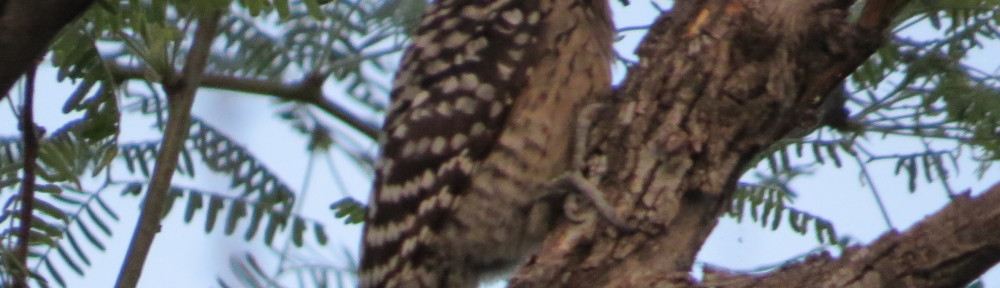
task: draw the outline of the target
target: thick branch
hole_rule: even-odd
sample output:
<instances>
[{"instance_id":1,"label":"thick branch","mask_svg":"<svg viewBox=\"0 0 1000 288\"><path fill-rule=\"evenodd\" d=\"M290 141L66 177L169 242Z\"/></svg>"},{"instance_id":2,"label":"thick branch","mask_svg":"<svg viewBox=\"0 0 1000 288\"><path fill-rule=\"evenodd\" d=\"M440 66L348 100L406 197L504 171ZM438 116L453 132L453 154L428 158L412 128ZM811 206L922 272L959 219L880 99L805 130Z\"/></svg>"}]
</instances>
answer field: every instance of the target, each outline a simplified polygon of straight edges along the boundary
<instances>
[{"instance_id":1,"label":"thick branch","mask_svg":"<svg viewBox=\"0 0 1000 288\"><path fill-rule=\"evenodd\" d=\"M803 262L770 274L754 278L741 276L739 280L726 276L705 281L707 285L719 285L725 287L786 287L790 282L802 287L962 287L976 279L1000 260L1000 239L995 231L1000 231L1000 182L978 197L963 195L954 198L952 203L902 234L891 232L884 235L866 247L851 248L838 259L823 255L810 258Z\"/></svg>"},{"instance_id":2,"label":"thick branch","mask_svg":"<svg viewBox=\"0 0 1000 288\"><path fill-rule=\"evenodd\" d=\"M0 64L0 100L6 97L7 93L21 75L35 64L36 60L42 58L47 51L50 43L62 28L85 12L94 0L9 0L0 2Z\"/></svg>"},{"instance_id":3,"label":"thick branch","mask_svg":"<svg viewBox=\"0 0 1000 288\"><path fill-rule=\"evenodd\" d=\"M676 2L673 10L659 17L638 49L639 63L632 67L614 98L604 101L611 109L588 135L590 156L588 174L638 229L636 233L622 233L598 221L561 223L532 263L525 266L510 284L515 287L680 287L697 286L688 276L698 251L715 226L717 217L728 207L736 182L755 155L797 129L814 129L823 117L825 97L851 72L879 47L885 34L883 18L891 18L897 9L865 9L872 24L857 25L848 21L849 0L692 0ZM894 0L886 6L874 0L867 5L877 7L897 7Z\"/></svg>"},{"instance_id":4,"label":"thick branch","mask_svg":"<svg viewBox=\"0 0 1000 288\"><path fill-rule=\"evenodd\" d=\"M272 80L261 80L209 74L202 77L201 86L213 88L271 96L283 100L296 101L313 105L333 117L338 119L357 131L372 139L377 139L379 128L376 124L359 118L343 107L329 100L321 91L322 80L309 78L298 83L288 84ZM145 76L143 67L130 67L122 66L112 62L108 64L114 72L116 78L123 80L130 79L141 79Z\"/></svg>"},{"instance_id":5,"label":"thick branch","mask_svg":"<svg viewBox=\"0 0 1000 288\"><path fill-rule=\"evenodd\" d=\"M200 85L212 44L217 32L221 12L215 12L199 18L194 40L180 76L171 73L164 76L163 88L168 97L169 113L161 146L143 204L140 216L116 285L117 288L132 288L136 286L141 275L144 264L156 234L160 229L160 222L168 195L168 189L177 164L179 152L188 136L190 128L190 115L195 93Z\"/></svg>"}]
</instances>

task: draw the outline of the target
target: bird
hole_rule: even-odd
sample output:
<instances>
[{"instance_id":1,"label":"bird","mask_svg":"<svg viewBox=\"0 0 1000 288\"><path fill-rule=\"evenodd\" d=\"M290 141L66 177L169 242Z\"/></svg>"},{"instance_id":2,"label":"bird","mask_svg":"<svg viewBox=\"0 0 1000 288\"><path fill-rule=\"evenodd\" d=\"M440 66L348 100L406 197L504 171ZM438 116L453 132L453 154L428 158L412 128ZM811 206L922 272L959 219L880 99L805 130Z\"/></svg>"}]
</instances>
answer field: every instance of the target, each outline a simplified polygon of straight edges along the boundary
<instances>
[{"instance_id":1,"label":"bird","mask_svg":"<svg viewBox=\"0 0 1000 288\"><path fill-rule=\"evenodd\" d=\"M573 169L572 160L575 150L577 115L580 107L610 93L614 30L608 0L548 0L528 1L506 0L439 0L423 15L397 70L390 94L390 103L379 139L382 154L376 164L373 189L366 211L358 276L360 288L401 288L476 287L480 282L502 276L525 262L538 248L558 218L565 193L551 187L553 180Z\"/></svg>"}]
</instances>

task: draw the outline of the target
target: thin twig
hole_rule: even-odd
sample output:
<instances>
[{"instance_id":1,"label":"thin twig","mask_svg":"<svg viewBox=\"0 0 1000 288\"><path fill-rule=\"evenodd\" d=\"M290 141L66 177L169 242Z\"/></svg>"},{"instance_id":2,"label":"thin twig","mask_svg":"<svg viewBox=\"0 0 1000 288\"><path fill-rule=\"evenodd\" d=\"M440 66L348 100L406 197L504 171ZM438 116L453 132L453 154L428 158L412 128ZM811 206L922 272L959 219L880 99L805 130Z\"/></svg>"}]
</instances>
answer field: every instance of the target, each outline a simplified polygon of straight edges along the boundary
<instances>
[{"instance_id":1,"label":"thin twig","mask_svg":"<svg viewBox=\"0 0 1000 288\"><path fill-rule=\"evenodd\" d=\"M301 194L295 202L290 213L293 214L300 212L304 203L309 190L309 186L314 172L315 162L318 153L315 151L311 151L307 164L301 187ZM279 261L275 272L273 275L273 279L277 279L279 277L285 272L283 268L288 256L288 252L291 248L292 241L289 240L284 243L279 255Z\"/></svg>"},{"instance_id":2,"label":"thin twig","mask_svg":"<svg viewBox=\"0 0 1000 288\"><path fill-rule=\"evenodd\" d=\"M169 110L162 143L143 203L140 218L135 230L115 287L122 288L135 288L138 282L146 259L156 234L160 229L160 221L163 214L164 204L169 196L168 192L173 174L176 168L179 154L190 131L190 119L195 93L199 86L218 27L221 11L215 11L199 18L194 40L179 78L171 71L165 71L162 86L167 95Z\"/></svg>"},{"instance_id":3,"label":"thin twig","mask_svg":"<svg viewBox=\"0 0 1000 288\"><path fill-rule=\"evenodd\" d=\"M376 139L379 132L378 125L357 116L346 108L329 100L319 89L322 83L315 85L304 79L298 83L288 84L274 80L264 80L212 74L203 76L201 84L204 87L222 89L264 95L286 100L296 101L312 105L329 115L343 122L350 127L372 139ZM109 65L119 79L140 79L144 77L146 68L125 66L110 62ZM306 87L311 85L316 87Z\"/></svg>"},{"instance_id":4,"label":"thin twig","mask_svg":"<svg viewBox=\"0 0 1000 288\"><path fill-rule=\"evenodd\" d=\"M865 179L865 181L870 185L870 190L878 205L881 215L889 229L895 229L895 228L889 216L886 208L884 202L881 197L874 181L869 172L864 164L859 157L855 156L854 158L858 166L862 170L861 172Z\"/></svg>"},{"instance_id":5,"label":"thin twig","mask_svg":"<svg viewBox=\"0 0 1000 288\"><path fill-rule=\"evenodd\" d=\"M18 239L15 250L15 255L20 267L26 267L30 241L31 221L33 217L33 203L36 178L35 164L39 151L39 142L36 132L33 114L34 83L37 66L37 62L34 66L29 67L26 73L26 79L24 95L24 101L20 116L20 129L22 133L23 149L23 178L21 188L21 206L20 217L21 225L18 229ZM26 269L15 274L13 287L20 288L27 288L28 273Z\"/></svg>"}]
</instances>

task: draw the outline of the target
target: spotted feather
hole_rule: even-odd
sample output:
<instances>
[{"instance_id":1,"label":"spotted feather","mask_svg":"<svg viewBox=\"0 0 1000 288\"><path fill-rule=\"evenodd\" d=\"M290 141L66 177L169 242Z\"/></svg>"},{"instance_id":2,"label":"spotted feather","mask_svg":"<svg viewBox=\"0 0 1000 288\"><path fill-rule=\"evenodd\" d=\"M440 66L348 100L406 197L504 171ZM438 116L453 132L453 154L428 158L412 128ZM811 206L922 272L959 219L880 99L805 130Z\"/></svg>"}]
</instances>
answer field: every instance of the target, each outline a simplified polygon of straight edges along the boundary
<instances>
[{"instance_id":1,"label":"spotted feather","mask_svg":"<svg viewBox=\"0 0 1000 288\"><path fill-rule=\"evenodd\" d=\"M383 130L382 158L376 170L376 186L368 209L361 267L361 287L412 287L390 281L390 276L400 272L406 265L419 266L432 259L421 257L423 247L420 239L441 230L442 219L450 215L454 199L468 189L472 167L487 155L493 146L511 105L527 79L526 69L533 58L523 56L529 54L541 16L534 1L465 1L452 0L438 2L433 9L426 13L413 39L413 44L404 55L391 92L391 104ZM511 56L510 51L518 51L516 56Z\"/></svg>"}]
</instances>

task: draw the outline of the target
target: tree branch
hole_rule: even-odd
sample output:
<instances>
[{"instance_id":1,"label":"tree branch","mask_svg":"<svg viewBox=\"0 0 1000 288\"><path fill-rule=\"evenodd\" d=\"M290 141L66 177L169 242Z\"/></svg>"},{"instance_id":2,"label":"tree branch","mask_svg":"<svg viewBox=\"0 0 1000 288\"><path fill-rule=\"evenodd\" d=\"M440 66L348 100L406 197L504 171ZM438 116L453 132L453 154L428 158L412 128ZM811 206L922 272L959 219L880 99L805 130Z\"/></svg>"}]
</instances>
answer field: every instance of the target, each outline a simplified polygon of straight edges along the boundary
<instances>
[{"instance_id":1,"label":"tree branch","mask_svg":"<svg viewBox=\"0 0 1000 288\"><path fill-rule=\"evenodd\" d=\"M826 255L819 255L767 275L757 276L724 275L725 273L706 272L706 285L713 286L719 284L726 287L787 287L790 282L802 287L962 287L974 280L1000 261L1000 239L995 232L1000 230L1000 182L978 197L971 197L967 194L956 196L952 202L934 215L922 221L904 233L889 232L865 247L855 247L848 249L838 260Z\"/></svg>"},{"instance_id":2,"label":"tree branch","mask_svg":"<svg viewBox=\"0 0 1000 288\"><path fill-rule=\"evenodd\" d=\"M284 100L295 101L310 104L325 112L329 115L343 122L350 127L372 139L376 139L380 128L375 124L357 117L343 107L329 100L322 92L322 80L309 77L295 84L287 84L280 81L251 79L232 76L214 75L209 74L202 77L201 86L205 87L235 91L269 96ZM118 80L143 79L145 71L143 67L130 67L111 62L108 65Z\"/></svg>"},{"instance_id":3,"label":"tree branch","mask_svg":"<svg viewBox=\"0 0 1000 288\"><path fill-rule=\"evenodd\" d=\"M22 133L23 149L23 179L21 185L21 210L19 216L21 225L18 229L18 239L14 253L18 264L22 267L27 267L27 255L28 257L33 214L34 194L36 179L35 164L39 151L39 136L36 131L33 111L36 62L33 66L28 68L26 85L24 95L24 101L20 116L20 129ZM14 288L28 288L28 271L25 269L19 273L14 273Z\"/></svg>"},{"instance_id":4,"label":"tree branch","mask_svg":"<svg viewBox=\"0 0 1000 288\"><path fill-rule=\"evenodd\" d=\"M136 286L141 275L144 264L156 234L160 229L160 220L164 214L163 209L169 195L168 192L173 174L176 168L179 153L190 131L190 114L194 99L195 93L200 85L212 44L217 32L221 12L217 11L199 18L194 40L180 76L172 71L165 71L162 86L168 98L169 112L161 146L143 204L141 213L115 287L120 288L132 288Z\"/></svg>"},{"instance_id":5,"label":"tree branch","mask_svg":"<svg viewBox=\"0 0 1000 288\"><path fill-rule=\"evenodd\" d=\"M21 75L35 64L36 60L42 58L45 54L49 45L62 28L84 13L94 0L9 0L0 2L0 64L0 96L2 101L7 93Z\"/></svg>"},{"instance_id":6,"label":"tree branch","mask_svg":"<svg viewBox=\"0 0 1000 288\"><path fill-rule=\"evenodd\" d=\"M638 232L620 232L603 221L563 221L547 239L541 252L512 279L511 287L677 287L698 286L688 274L700 248L715 226L719 215L728 208L737 181L755 156L792 132L805 127L814 130L824 116L824 100L836 86L882 44L888 21L898 9L866 9L865 27L848 21L850 0L771 1L759 0L676 0L674 8L657 19L638 49L639 63L631 67L621 87L603 103L611 108L587 135L590 166L583 172L606 193L618 211L627 211L627 219ZM871 0L866 3L875 7L896 7L898 1Z\"/></svg>"},{"instance_id":7,"label":"tree branch","mask_svg":"<svg viewBox=\"0 0 1000 288\"><path fill-rule=\"evenodd\" d=\"M904 7L909 3L909 0L874 0L866 2L858 21L857 26L862 29L866 29L874 31L889 31L892 21L900 11Z\"/></svg>"}]
</instances>

